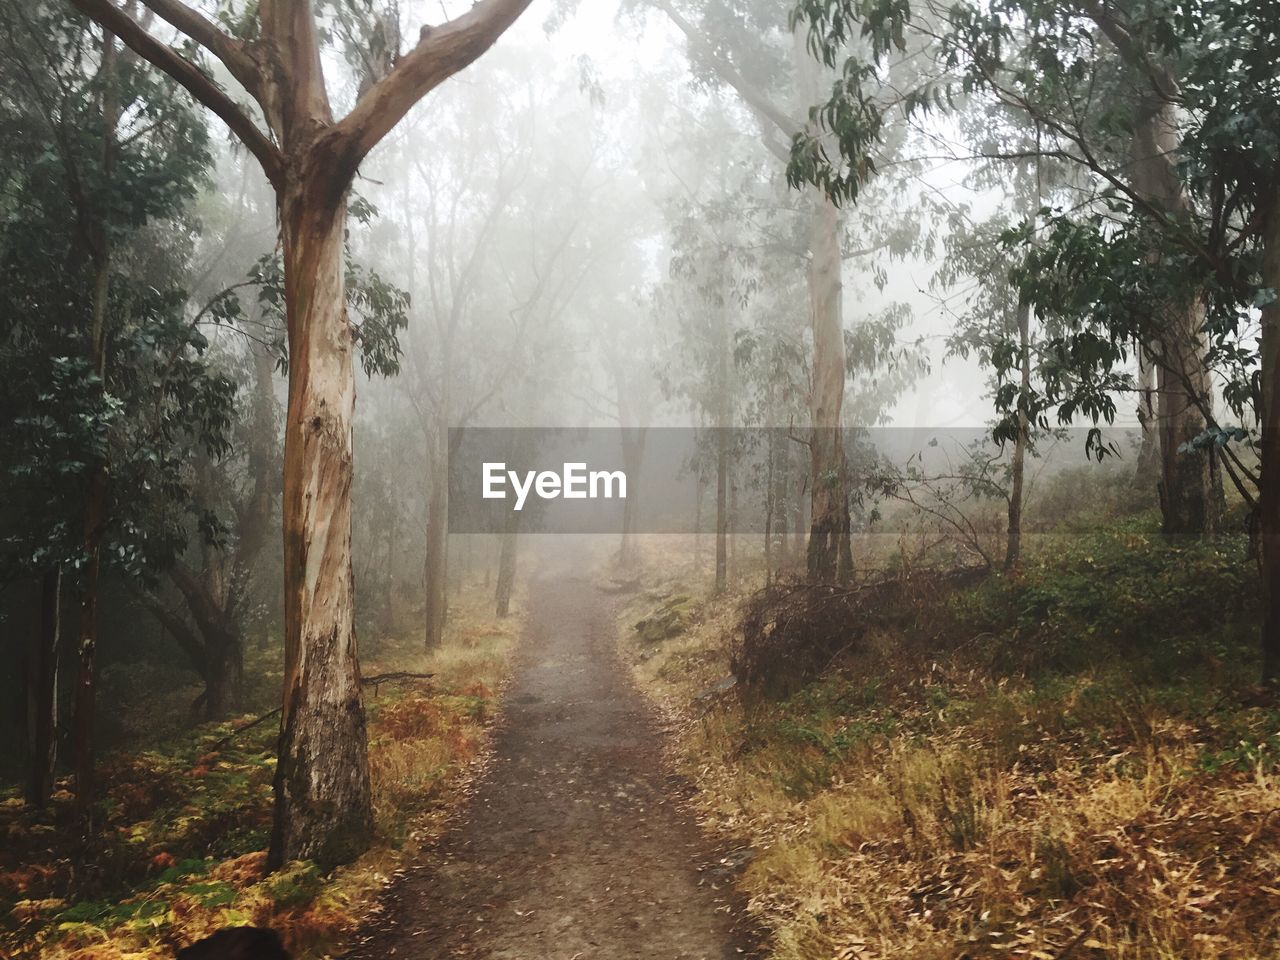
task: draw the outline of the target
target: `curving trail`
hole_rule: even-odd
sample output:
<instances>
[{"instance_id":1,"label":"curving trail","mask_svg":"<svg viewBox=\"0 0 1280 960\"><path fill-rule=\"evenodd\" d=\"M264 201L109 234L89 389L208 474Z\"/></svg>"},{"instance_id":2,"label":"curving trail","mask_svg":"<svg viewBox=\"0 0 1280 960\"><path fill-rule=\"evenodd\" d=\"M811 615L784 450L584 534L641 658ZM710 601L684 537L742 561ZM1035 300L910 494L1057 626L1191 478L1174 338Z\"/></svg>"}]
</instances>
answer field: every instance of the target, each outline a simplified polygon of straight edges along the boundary
<instances>
[{"instance_id":1,"label":"curving trail","mask_svg":"<svg viewBox=\"0 0 1280 960\"><path fill-rule=\"evenodd\" d=\"M424 864L391 889L383 919L347 960L475 958L493 960L722 960L742 957L748 950L736 927L727 871L714 865L710 850L679 802L680 783L663 768L657 726L615 654L611 608L587 580L559 577L531 584L529 619L495 744L495 760L477 786L468 816L443 837Z\"/></svg>"}]
</instances>

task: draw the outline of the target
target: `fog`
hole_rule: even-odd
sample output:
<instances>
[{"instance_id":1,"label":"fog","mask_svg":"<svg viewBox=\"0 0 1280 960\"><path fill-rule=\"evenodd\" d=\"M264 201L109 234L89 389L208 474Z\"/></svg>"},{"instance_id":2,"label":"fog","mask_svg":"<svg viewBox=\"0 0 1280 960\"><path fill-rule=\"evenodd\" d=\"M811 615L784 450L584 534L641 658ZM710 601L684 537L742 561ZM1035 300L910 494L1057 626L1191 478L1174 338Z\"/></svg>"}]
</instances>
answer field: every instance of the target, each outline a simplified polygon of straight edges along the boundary
<instances>
[{"instance_id":1,"label":"fog","mask_svg":"<svg viewBox=\"0 0 1280 960\"><path fill-rule=\"evenodd\" d=\"M763 936L777 957L950 955L977 942L1060 957L1077 950L1152 957L1189 942L1218 957L1231 920L1273 913L1242 859L1272 807L1280 656L1280 447L1261 439L1280 429L1280 236L1276 197L1275 2L1062 0L0 0L0 663L1 955L21 957L380 956L748 956ZM1272 926L1236 922L1244 955L1274 953ZM1153 888L1148 845L1170 853Z\"/></svg>"}]
</instances>

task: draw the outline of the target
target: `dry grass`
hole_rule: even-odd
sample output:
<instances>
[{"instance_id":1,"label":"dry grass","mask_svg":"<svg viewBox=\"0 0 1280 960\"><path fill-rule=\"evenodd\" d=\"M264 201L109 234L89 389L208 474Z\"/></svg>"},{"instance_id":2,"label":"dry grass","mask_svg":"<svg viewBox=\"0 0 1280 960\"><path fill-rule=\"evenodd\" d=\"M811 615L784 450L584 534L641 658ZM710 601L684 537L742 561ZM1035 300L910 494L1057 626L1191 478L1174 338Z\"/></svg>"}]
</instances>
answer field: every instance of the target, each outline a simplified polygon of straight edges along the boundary
<instances>
[{"instance_id":1,"label":"dry grass","mask_svg":"<svg viewBox=\"0 0 1280 960\"><path fill-rule=\"evenodd\" d=\"M435 673L431 684L388 685L368 695L370 760L377 838L374 847L354 863L324 876L310 863L296 863L273 875L265 874L265 851L258 849L202 857L200 834L176 834L171 803L194 823L213 820L226 807L236 820L270 821L270 730L243 756L231 749L190 760L157 754L120 758L129 768L112 803L120 803L121 860L128 856L134 876L140 868L148 876L124 897L75 903L45 895L42 888L60 883L57 866L32 862L0 876L0 891L11 904L8 928L0 933L0 956L60 960L158 960L224 926L248 923L276 928L299 960L335 953L363 919L376 909L381 891L425 843L439 834L484 760L490 726L508 671L521 617L493 620L487 591L475 590L455 600L444 646L427 656L416 639L384 643L363 665L366 675L395 671ZM13 799L5 803L15 817L9 829L40 829ZM170 813L159 823L156 805L164 801Z\"/></svg>"},{"instance_id":2,"label":"dry grass","mask_svg":"<svg viewBox=\"0 0 1280 960\"><path fill-rule=\"evenodd\" d=\"M1052 674L993 669L989 649L957 644L922 650L898 635L878 636L828 677L784 703L697 696L726 674L740 591L708 602L688 633L662 644L639 644L629 624L665 594L690 587L670 580L637 597L620 626L621 641L642 686L680 722L674 760L699 788L698 802L707 828L755 853L739 881L753 912L771 933L770 956L777 960L932 960L997 957L1153 960L1274 957L1280 954L1280 776L1276 746L1280 713L1240 703L1232 675L1136 681L1126 661Z\"/></svg>"}]
</instances>

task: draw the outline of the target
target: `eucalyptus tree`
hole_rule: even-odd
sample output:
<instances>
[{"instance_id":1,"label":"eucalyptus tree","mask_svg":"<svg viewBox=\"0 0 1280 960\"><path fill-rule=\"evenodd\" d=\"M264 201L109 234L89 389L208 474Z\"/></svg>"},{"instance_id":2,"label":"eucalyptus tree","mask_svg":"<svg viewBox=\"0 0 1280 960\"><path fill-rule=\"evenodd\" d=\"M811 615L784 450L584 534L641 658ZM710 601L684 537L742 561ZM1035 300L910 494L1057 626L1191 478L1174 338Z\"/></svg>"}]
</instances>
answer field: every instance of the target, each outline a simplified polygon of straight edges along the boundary
<instances>
[{"instance_id":1,"label":"eucalyptus tree","mask_svg":"<svg viewBox=\"0 0 1280 960\"><path fill-rule=\"evenodd\" d=\"M1043 408L1037 406L1033 383L1049 360L1047 342L1054 334L1048 325L1035 323L1033 300L1011 277L1021 262L1021 247L1008 241L1013 236L1036 238L1042 207L1057 197L1071 197L1083 186L1068 165L1043 155L1037 129L1027 128L1021 115L1000 104L972 104L958 116L961 137L976 158L964 182L981 199L995 195L996 210L984 220L975 220L969 209L957 211L945 240L945 257L932 282L946 292L949 312L957 315L957 324L947 339L948 355L966 358L975 354L982 366L992 370L995 408L1008 412L992 431L1001 448L1012 447L1007 464L1007 484L996 485L1007 500L1007 533L1004 569L1014 568L1021 560L1026 460L1033 453ZM982 156L994 154L1001 159L983 160Z\"/></svg>"},{"instance_id":2,"label":"eucalyptus tree","mask_svg":"<svg viewBox=\"0 0 1280 960\"><path fill-rule=\"evenodd\" d=\"M717 0L708 4L683 4L675 0L644 0L643 5L659 10L685 35L692 70L700 81L731 88L759 128L760 141L780 164L788 161L788 143L807 128L807 106L816 99L823 84L821 70L792 39L785 25L785 12L771 4L749 0ZM808 557L809 575L820 580L847 579L851 572L845 460L842 441L845 371L842 276L842 213L822 191L812 190L808 198L806 271L813 356L809 393L809 439L812 510Z\"/></svg>"},{"instance_id":3,"label":"eucalyptus tree","mask_svg":"<svg viewBox=\"0 0 1280 960\"><path fill-rule=\"evenodd\" d=\"M926 222L867 203L851 218L831 193L792 177L792 186L805 188L795 202L801 239L798 261L808 290L811 364L808 391L810 529L807 560L808 575L815 580L847 579L852 573L849 510L851 491L843 428L849 417L847 390L850 373L876 365L883 357L848 357L844 283L851 264L869 273L879 272L878 260L902 255L914 244L926 240ZM783 172L790 161L792 142L820 140L827 136L811 108L836 79L825 66L810 56L801 33L794 32L786 10L763 0L715 0L707 4L688 4L675 0L645 0L640 5L660 10L684 35L695 82L732 89L758 130L759 140ZM885 153L893 154L906 129L895 129ZM891 180L898 186L908 171L905 166Z\"/></svg>"},{"instance_id":4,"label":"eucalyptus tree","mask_svg":"<svg viewBox=\"0 0 1280 960\"><path fill-rule=\"evenodd\" d=\"M1128 3L1008 2L980 11L971 4L955 5L943 16L938 47L948 72L931 90L919 90L906 103L916 109L947 104L948 86L987 93L1033 117L1053 138L1052 155L1084 168L1106 185L1084 211L1052 211L1016 278L1035 299L1039 312L1073 323L1056 342L1043 403L1063 417L1107 418L1114 411L1113 393L1129 384L1118 369L1135 339L1157 344L1154 358L1171 386L1173 430L1161 422L1165 528L1202 528L1213 521L1212 497L1204 495L1203 463L1211 457L1219 463L1256 519L1266 611L1262 633L1265 679L1280 677L1280 527L1280 445L1266 442L1280 421L1275 380L1279 366L1280 215L1274 186L1279 172L1277 76L1269 40L1280 28L1277 5L1210 0ZM914 9L902 0L857 4L833 0L807 0L797 13L809 22L814 49L834 61L854 33L873 51L870 61L846 64L847 78L823 111L840 125L838 157L797 142L794 171L838 191L858 178L857 159L875 144L882 113L871 101L876 69L913 26ZM1103 89L1097 67L1116 62L1136 96L1090 113L1081 94ZM1213 370L1221 381L1221 395L1240 425L1220 424L1204 394L1204 374L1181 366L1185 361ZM1128 144L1128 157L1095 148L1107 141ZM1093 55L1105 41L1117 55L1105 60Z\"/></svg>"},{"instance_id":5,"label":"eucalyptus tree","mask_svg":"<svg viewBox=\"0 0 1280 960\"><path fill-rule=\"evenodd\" d=\"M637 104L612 90L599 90L595 96L608 99L601 121L610 125L601 135L626 146L629 154L600 172L609 179L608 202L595 205L594 265L581 284L568 316L573 348L582 358L571 395L591 420L616 426L624 471L629 476L641 476L651 427L656 424L662 401L658 372L662 360L658 346L665 319L652 305L650 253L645 247L658 241L664 226L641 184L640 172L653 158L646 155L645 135L635 122ZM624 504L618 554L620 565L631 566L639 559L636 523L642 491L632 488Z\"/></svg>"},{"instance_id":6,"label":"eucalyptus tree","mask_svg":"<svg viewBox=\"0 0 1280 960\"><path fill-rule=\"evenodd\" d=\"M424 95L476 59L514 22L530 0L482 0L466 12L438 26L425 25L409 52L390 48L372 61L367 84L345 117L335 116L320 46L325 24L309 0L263 0L214 18L179 0L145 0L122 7L109 0L70 0L104 30L171 77L227 125L261 165L276 194L283 252L290 370L284 453L285 677L271 862L310 857L327 864L349 859L368 846L372 824L366 737L353 623L353 580L350 539L354 375L351 328L346 315L344 245L348 191L362 161ZM201 68L206 57L217 61L260 110L261 121ZM152 30L154 17L178 32L177 44L167 43Z\"/></svg>"},{"instance_id":7,"label":"eucalyptus tree","mask_svg":"<svg viewBox=\"0 0 1280 960\"><path fill-rule=\"evenodd\" d=\"M594 317L608 315L623 320L606 329L597 329L593 323L588 326L588 342L604 376L605 387L588 401L591 409L617 426L622 452L623 471L629 476L639 476L644 463L647 439L661 397L656 373L659 363L656 339L646 317L640 292L628 291L625 284L608 299L588 301L587 316ZM632 566L637 562L636 525L638 491L631 491L624 505L618 555L621 566ZM619 258L619 262L635 266L626 258Z\"/></svg>"},{"instance_id":8,"label":"eucalyptus tree","mask_svg":"<svg viewBox=\"0 0 1280 960\"><path fill-rule=\"evenodd\" d=\"M763 280L747 311L746 322L734 339L734 366L743 392L742 416L745 425L764 428L760 436L765 444L763 474L753 478L764 503L764 558L767 579L790 568L791 531L799 533L803 524L803 503L807 473L797 461L798 447L792 427L806 420L809 356L800 334L805 322L795 314L804 302L804 291L796 289L798 277L781 262L767 258L761 265Z\"/></svg>"},{"instance_id":9,"label":"eucalyptus tree","mask_svg":"<svg viewBox=\"0 0 1280 960\"><path fill-rule=\"evenodd\" d=\"M1280 679L1280 443L1274 442L1280 428L1280 195L1280 75L1276 72L1272 39L1280 32L1280 11L1275 4L1239 4L1221 0L1199 0L1182 5L1148 28L1191 63L1182 74L1179 101L1194 120L1184 140L1192 189L1210 212L1208 228L1198 236L1178 237L1189 263L1211 284L1208 329L1215 356L1227 379L1223 391L1229 407L1242 419L1241 427L1229 430L1215 423L1196 443L1220 449L1242 496L1256 508L1264 603L1262 634L1264 680L1273 685ZM1241 444L1253 448L1259 458L1257 474L1232 451ZM1261 429L1258 443L1249 427L1253 422Z\"/></svg>"},{"instance_id":10,"label":"eucalyptus tree","mask_svg":"<svg viewBox=\"0 0 1280 960\"><path fill-rule=\"evenodd\" d=\"M744 327L746 310L758 292L761 274L760 234L752 213L770 185L760 157L733 149L743 143L734 130L734 115L717 93L701 106L699 138L667 145L671 153L668 162L677 169L676 188L666 201L664 214L669 235L669 278L657 292L655 307L668 316L660 381L668 398L678 398L686 404L711 448L697 450L697 463L688 465L693 472L713 474L716 492L715 583L718 590L726 588L729 575L730 530L734 464L740 453L735 426L741 426L742 394L734 358L736 339ZM709 154L702 149L708 141L716 141L719 149Z\"/></svg>"},{"instance_id":11,"label":"eucalyptus tree","mask_svg":"<svg viewBox=\"0 0 1280 960\"><path fill-rule=\"evenodd\" d=\"M816 183L837 199L852 199L874 166L886 126L894 116L919 119L931 112L1001 106L1038 132L1036 146L1007 152L984 144L977 151L987 158L1017 162L1034 155L1079 168L1094 202L1075 200L1069 215L1084 221L1095 212L1100 226L1112 218L1107 206L1118 202L1146 219L1154 230L1148 257L1168 269L1169 232L1184 233L1206 218L1207 206L1195 204L1178 161L1182 126L1177 89L1191 62L1186 52L1167 43L1156 27L1177 6L1160 0L1121 5L1095 0L1002 0L998 3L916 4L886 0L865 4L835 0L801 0L794 17L807 27L809 46L825 63L841 69L842 80L816 109L825 139L805 134L794 141L791 170L796 181ZM1189 443L1214 419L1205 323L1206 291L1175 283L1131 310L1123 324L1066 326L1058 338L1063 351L1076 354L1080 376L1060 378L1040 401L1063 421L1082 415L1094 421L1114 416L1114 390L1131 388L1120 372L1136 349L1140 366L1154 368L1161 463L1160 488L1165 530L1173 535L1213 532L1221 509L1214 455ZM925 64L913 85L885 90L881 75L892 64L909 57Z\"/></svg>"}]
</instances>

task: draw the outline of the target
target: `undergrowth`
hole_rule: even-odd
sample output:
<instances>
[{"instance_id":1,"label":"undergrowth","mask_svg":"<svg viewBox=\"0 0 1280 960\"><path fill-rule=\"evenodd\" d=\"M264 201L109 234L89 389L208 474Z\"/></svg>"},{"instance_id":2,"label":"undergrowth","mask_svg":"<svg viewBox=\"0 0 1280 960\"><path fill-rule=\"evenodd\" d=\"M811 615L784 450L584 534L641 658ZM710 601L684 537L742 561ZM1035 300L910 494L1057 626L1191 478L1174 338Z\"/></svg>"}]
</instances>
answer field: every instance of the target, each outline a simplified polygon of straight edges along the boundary
<instances>
[{"instance_id":1,"label":"undergrowth","mask_svg":"<svg viewBox=\"0 0 1280 960\"><path fill-rule=\"evenodd\" d=\"M1255 571L1242 542L1167 543L1140 517L1097 533L1043 541L1017 574L992 576L975 586L902 592L900 613L855 630L859 640L819 679L780 702L742 689L722 694L747 590L707 600L681 636L655 644L639 641L629 622L687 583L652 581L630 606L620 632L642 686L681 720L675 760L694 783L705 824L745 853L740 885L770 936L769 954L777 960L1021 957L1232 958L1276 956L1280 942L1280 712L1257 695Z\"/></svg>"},{"instance_id":2,"label":"undergrowth","mask_svg":"<svg viewBox=\"0 0 1280 960\"><path fill-rule=\"evenodd\" d=\"M277 929L296 958L318 957L336 948L375 907L380 889L423 842L438 833L474 762L484 749L516 634L517 620L490 620L486 598L463 598L441 649L427 656L414 642L383 641L363 665L366 676L394 670L435 673L434 680L366 689L370 760L377 838L374 847L354 863L325 875L311 862L296 862L273 874L266 873L277 724L268 721L237 734L253 717L196 727L132 752L122 750L102 759L98 829L87 839L80 838L71 797L63 784L46 811L33 810L11 789L0 804L0 956L51 960L157 960L221 927L248 923Z\"/></svg>"}]
</instances>

